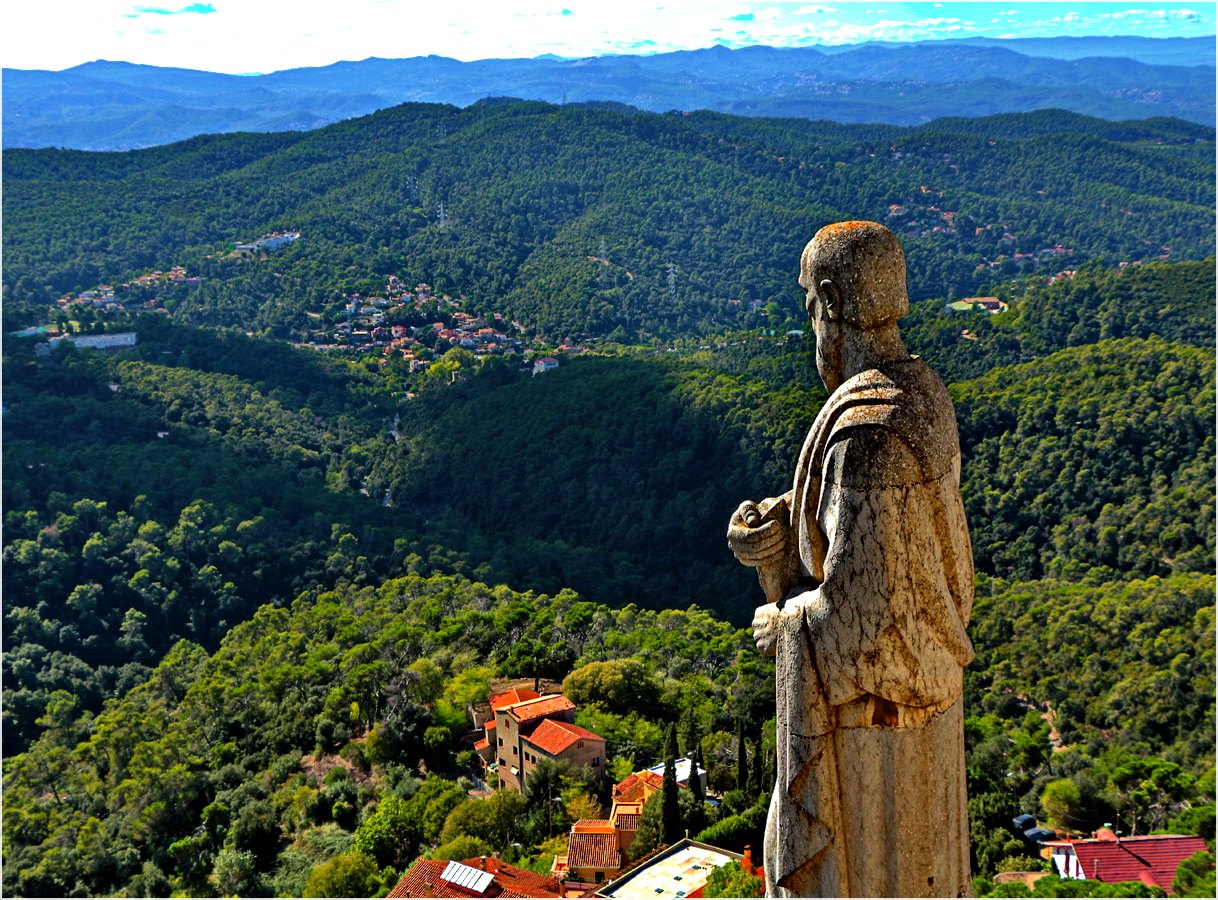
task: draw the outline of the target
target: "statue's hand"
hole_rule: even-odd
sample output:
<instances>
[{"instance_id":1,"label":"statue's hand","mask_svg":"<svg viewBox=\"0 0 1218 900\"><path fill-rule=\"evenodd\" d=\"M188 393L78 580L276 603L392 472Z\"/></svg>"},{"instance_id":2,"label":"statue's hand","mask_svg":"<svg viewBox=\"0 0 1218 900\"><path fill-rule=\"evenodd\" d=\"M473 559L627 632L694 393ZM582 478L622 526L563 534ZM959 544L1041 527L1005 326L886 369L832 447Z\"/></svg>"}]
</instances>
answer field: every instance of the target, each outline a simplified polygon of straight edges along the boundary
<instances>
[{"instance_id":1,"label":"statue's hand","mask_svg":"<svg viewBox=\"0 0 1218 900\"><path fill-rule=\"evenodd\" d=\"M759 651L765 656L775 656L778 636L785 619L802 619L808 610L815 610L824 602L818 591L805 591L798 593L794 593L779 603L772 602L756 608L752 624L753 636Z\"/></svg>"},{"instance_id":2,"label":"statue's hand","mask_svg":"<svg viewBox=\"0 0 1218 900\"><path fill-rule=\"evenodd\" d=\"M753 636L760 653L766 656L775 656L777 640L785 610L781 607L774 603L769 603L756 608L752 624Z\"/></svg>"},{"instance_id":3,"label":"statue's hand","mask_svg":"<svg viewBox=\"0 0 1218 900\"><path fill-rule=\"evenodd\" d=\"M770 516L770 508L777 506L776 500L766 500L760 506L752 501L743 501L730 519L727 534L729 548L738 561L746 566L758 568L779 563L784 557L787 551L790 527L784 516Z\"/></svg>"}]
</instances>

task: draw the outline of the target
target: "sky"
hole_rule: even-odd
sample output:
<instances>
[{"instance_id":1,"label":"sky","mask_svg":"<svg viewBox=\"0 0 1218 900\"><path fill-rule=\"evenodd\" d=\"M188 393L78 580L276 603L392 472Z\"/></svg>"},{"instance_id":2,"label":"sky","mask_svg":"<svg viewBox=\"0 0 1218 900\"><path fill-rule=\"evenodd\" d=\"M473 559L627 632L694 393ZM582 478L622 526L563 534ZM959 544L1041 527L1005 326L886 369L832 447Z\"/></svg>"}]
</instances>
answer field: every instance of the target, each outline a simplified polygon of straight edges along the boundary
<instances>
[{"instance_id":1,"label":"sky","mask_svg":"<svg viewBox=\"0 0 1218 900\"><path fill-rule=\"evenodd\" d=\"M464 60L552 55L572 58L608 54L633 54L698 49L720 44L733 48L756 45L788 47L884 40L910 41L977 36L1008 37L1129 34L1155 37L1215 35L1216 3L999 2L995 3L787 2L739 0L418 0L147 0L5 0L1 14L0 63L7 68L62 70L97 58L237 74L265 72L373 57L398 58L436 54Z\"/></svg>"}]
</instances>

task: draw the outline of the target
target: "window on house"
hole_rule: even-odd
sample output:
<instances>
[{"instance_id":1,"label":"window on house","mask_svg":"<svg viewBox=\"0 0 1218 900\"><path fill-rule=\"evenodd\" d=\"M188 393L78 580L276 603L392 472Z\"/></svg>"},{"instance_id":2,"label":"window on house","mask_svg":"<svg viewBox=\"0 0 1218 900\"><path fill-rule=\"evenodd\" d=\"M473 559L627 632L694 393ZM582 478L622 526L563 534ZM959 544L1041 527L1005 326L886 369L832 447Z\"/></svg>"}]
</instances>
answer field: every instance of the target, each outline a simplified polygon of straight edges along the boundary
<instances>
[{"instance_id":1,"label":"window on house","mask_svg":"<svg viewBox=\"0 0 1218 900\"><path fill-rule=\"evenodd\" d=\"M501 738L498 738L498 746L503 746L504 744L503 738L499 737Z\"/></svg>"},{"instance_id":2,"label":"window on house","mask_svg":"<svg viewBox=\"0 0 1218 900\"><path fill-rule=\"evenodd\" d=\"M513 755L518 755L518 748L514 747L513 748Z\"/></svg>"},{"instance_id":3,"label":"window on house","mask_svg":"<svg viewBox=\"0 0 1218 900\"><path fill-rule=\"evenodd\" d=\"M604 877L604 871L596 871L594 874L594 880L597 882L601 882Z\"/></svg>"},{"instance_id":4,"label":"window on house","mask_svg":"<svg viewBox=\"0 0 1218 900\"><path fill-rule=\"evenodd\" d=\"M582 749L584 745L583 741L578 741L577 744L577 749Z\"/></svg>"},{"instance_id":5,"label":"window on house","mask_svg":"<svg viewBox=\"0 0 1218 900\"><path fill-rule=\"evenodd\" d=\"M507 761L503 758L499 758L497 763L501 766L505 766Z\"/></svg>"},{"instance_id":6,"label":"window on house","mask_svg":"<svg viewBox=\"0 0 1218 900\"><path fill-rule=\"evenodd\" d=\"M596 767L600 765L601 761L600 757L596 757L591 760L590 766Z\"/></svg>"}]
</instances>

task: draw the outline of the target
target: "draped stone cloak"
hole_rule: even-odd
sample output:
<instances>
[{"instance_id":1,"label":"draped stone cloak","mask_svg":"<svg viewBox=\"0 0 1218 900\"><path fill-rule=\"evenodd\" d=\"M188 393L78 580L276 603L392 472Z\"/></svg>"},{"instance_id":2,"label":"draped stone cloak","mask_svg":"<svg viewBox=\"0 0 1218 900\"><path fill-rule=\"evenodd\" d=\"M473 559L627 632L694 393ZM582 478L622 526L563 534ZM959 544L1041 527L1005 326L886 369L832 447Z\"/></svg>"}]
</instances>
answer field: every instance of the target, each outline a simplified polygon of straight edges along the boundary
<instances>
[{"instance_id":1,"label":"draped stone cloak","mask_svg":"<svg viewBox=\"0 0 1218 900\"><path fill-rule=\"evenodd\" d=\"M918 358L855 375L834 392L817 417L801 451L793 489L787 497L802 583L786 594L776 646L778 747L777 780L768 818L765 845L767 892L770 896L967 896L971 893L961 701L963 668L974 656L966 631L973 598L972 556L959 488L960 456L954 411L941 380Z\"/></svg>"}]
</instances>

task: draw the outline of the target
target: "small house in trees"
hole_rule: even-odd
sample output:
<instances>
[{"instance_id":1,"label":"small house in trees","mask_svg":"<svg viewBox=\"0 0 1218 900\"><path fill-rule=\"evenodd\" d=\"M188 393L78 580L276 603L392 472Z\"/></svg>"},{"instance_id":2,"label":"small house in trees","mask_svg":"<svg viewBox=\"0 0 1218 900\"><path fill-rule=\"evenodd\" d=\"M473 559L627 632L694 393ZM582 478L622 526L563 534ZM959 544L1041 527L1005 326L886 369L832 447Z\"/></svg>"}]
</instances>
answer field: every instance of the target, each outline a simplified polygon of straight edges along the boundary
<instances>
[{"instance_id":1,"label":"small house in trees","mask_svg":"<svg viewBox=\"0 0 1218 900\"><path fill-rule=\"evenodd\" d=\"M1009 305L997 297L987 296L989 297L968 297L945 305L947 310L954 312L971 312L982 311L992 315L1007 311Z\"/></svg>"},{"instance_id":2,"label":"small house in trees","mask_svg":"<svg viewBox=\"0 0 1218 900\"><path fill-rule=\"evenodd\" d=\"M1050 849L1056 873L1065 878L1094 880L1110 884L1137 881L1169 891L1180 863L1191 856L1208 849L1203 838L1177 835L1159 835L1119 837L1110 829L1102 828L1090 839L1045 842Z\"/></svg>"},{"instance_id":3,"label":"small house in trees","mask_svg":"<svg viewBox=\"0 0 1218 900\"><path fill-rule=\"evenodd\" d=\"M537 375L556 369L559 365L559 361L553 357L541 357L534 361L533 365L532 374Z\"/></svg>"}]
</instances>

